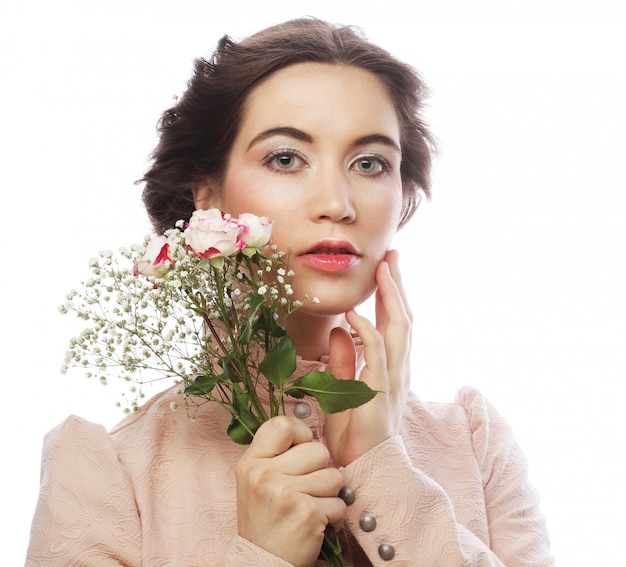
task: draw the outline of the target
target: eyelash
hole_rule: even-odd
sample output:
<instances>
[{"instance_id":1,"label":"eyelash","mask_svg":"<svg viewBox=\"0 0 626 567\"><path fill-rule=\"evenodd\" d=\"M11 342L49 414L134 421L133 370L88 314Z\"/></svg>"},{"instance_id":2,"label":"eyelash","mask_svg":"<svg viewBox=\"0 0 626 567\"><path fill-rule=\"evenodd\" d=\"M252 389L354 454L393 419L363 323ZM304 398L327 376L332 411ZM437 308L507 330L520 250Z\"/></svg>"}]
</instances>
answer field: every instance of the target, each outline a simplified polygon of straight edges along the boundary
<instances>
[{"instance_id":1,"label":"eyelash","mask_svg":"<svg viewBox=\"0 0 626 567\"><path fill-rule=\"evenodd\" d=\"M288 174L293 173L293 169L285 169L278 167L272 163L276 158L283 156L289 156L299 158L302 162L306 161L303 155L299 152L295 150L291 149L279 149L274 151L273 151L264 158L262 162L263 166L270 167L275 173L284 174Z\"/></svg>"},{"instance_id":2,"label":"eyelash","mask_svg":"<svg viewBox=\"0 0 626 567\"><path fill-rule=\"evenodd\" d=\"M282 174L293 174L295 169L297 170L301 168L293 168L285 169L278 167L272 163L276 158L283 156L289 156L297 158L306 164L304 156L299 152L293 149L286 148L276 150L265 156L262 162L263 165L272 169L275 173ZM370 154L362 154L354 158L349 165L352 169L360 160L370 160L375 161L381 166L381 170L369 175L363 172L356 172L359 174L375 178L388 172L393 168L392 163L382 155L375 153Z\"/></svg>"},{"instance_id":3,"label":"eyelash","mask_svg":"<svg viewBox=\"0 0 626 567\"><path fill-rule=\"evenodd\" d=\"M357 163L362 160L366 160L375 161L379 163L381 167L381 170L368 176L374 178L384 174L388 172L392 169L392 165L390 161L383 156L379 154L374 153L372 154L362 154L358 156L351 162L351 166ZM367 175L365 172L363 175Z\"/></svg>"}]
</instances>

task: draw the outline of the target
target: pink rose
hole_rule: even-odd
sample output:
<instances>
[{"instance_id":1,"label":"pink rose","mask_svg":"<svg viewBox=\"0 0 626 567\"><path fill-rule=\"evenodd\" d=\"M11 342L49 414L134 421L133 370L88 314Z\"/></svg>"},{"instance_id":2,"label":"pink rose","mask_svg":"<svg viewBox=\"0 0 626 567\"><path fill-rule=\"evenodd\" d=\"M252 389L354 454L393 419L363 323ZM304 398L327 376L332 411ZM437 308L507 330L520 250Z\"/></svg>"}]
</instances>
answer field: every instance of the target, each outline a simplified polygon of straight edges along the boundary
<instances>
[{"instance_id":1,"label":"pink rose","mask_svg":"<svg viewBox=\"0 0 626 567\"><path fill-rule=\"evenodd\" d=\"M250 213L242 213L239 218L239 223L242 228L241 239L244 241L247 248L253 248L262 249L266 247L270 242L272 230L272 221L267 217L260 217Z\"/></svg>"},{"instance_id":2,"label":"pink rose","mask_svg":"<svg viewBox=\"0 0 626 567\"><path fill-rule=\"evenodd\" d=\"M207 210L195 210L184 233L187 246L197 257L206 258L223 257L232 255L245 247L245 243L240 240L239 236L242 230L236 221L224 217L219 209L211 209Z\"/></svg>"},{"instance_id":3,"label":"pink rose","mask_svg":"<svg viewBox=\"0 0 626 567\"><path fill-rule=\"evenodd\" d=\"M135 275L140 274L150 277L163 277L175 262L176 258L175 250L177 246L175 242L162 235L160 236L155 236L149 241L141 258L135 265L134 270Z\"/></svg>"}]
</instances>

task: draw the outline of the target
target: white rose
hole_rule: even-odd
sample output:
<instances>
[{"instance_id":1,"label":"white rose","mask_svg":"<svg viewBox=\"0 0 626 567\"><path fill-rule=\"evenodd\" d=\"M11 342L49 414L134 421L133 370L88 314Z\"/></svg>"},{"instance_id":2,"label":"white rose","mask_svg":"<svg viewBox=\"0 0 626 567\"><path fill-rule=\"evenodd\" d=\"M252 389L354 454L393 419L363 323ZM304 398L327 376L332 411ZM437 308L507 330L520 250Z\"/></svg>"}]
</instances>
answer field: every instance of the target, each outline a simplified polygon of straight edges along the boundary
<instances>
[{"instance_id":1,"label":"white rose","mask_svg":"<svg viewBox=\"0 0 626 567\"><path fill-rule=\"evenodd\" d=\"M235 221L224 218L219 209L211 209L207 210L195 210L184 233L186 244L195 255L202 258L210 258L222 256L229 256L242 249L246 245L238 238L242 229Z\"/></svg>"},{"instance_id":2,"label":"white rose","mask_svg":"<svg viewBox=\"0 0 626 567\"><path fill-rule=\"evenodd\" d=\"M260 217L250 213L242 213L239 217L238 221L242 229L241 239L245 242L246 247L251 248L264 249L269 243L271 238L272 228L272 221L267 217Z\"/></svg>"},{"instance_id":3,"label":"white rose","mask_svg":"<svg viewBox=\"0 0 626 567\"><path fill-rule=\"evenodd\" d=\"M176 261L175 249L177 244L165 236L153 236L148 243L142 256L135 264L135 274L142 274L148 277L163 277Z\"/></svg>"}]
</instances>

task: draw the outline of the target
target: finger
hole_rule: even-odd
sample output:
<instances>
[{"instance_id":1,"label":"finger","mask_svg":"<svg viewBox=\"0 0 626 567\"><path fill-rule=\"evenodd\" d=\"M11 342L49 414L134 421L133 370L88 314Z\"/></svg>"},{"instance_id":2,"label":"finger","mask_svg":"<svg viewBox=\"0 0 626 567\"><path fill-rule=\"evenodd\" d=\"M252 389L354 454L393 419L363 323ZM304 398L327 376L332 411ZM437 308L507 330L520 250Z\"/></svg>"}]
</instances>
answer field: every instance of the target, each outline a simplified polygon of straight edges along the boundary
<instances>
[{"instance_id":1,"label":"finger","mask_svg":"<svg viewBox=\"0 0 626 567\"><path fill-rule=\"evenodd\" d=\"M336 497L341 489L345 484L343 477L337 469L333 468L325 468L320 470L312 472L308 474L297 477L298 487L299 491L315 497Z\"/></svg>"},{"instance_id":2,"label":"finger","mask_svg":"<svg viewBox=\"0 0 626 567\"><path fill-rule=\"evenodd\" d=\"M247 452L248 457L259 458L273 457L283 453L294 445L306 442L311 441L313 437L311 431L306 424L299 420L291 419L284 416L278 416L262 424L255 434L254 438Z\"/></svg>"},{"instance_id":3,"label":"finger","mask_svg":"<svg viewBox=\"0 0 626 567\"><path fill-rule=\"evenodd\" d=\"M389 364L392 366L403 361L407 352L407 347L411 339L411 320L407 311L399 289L391 275L389 265L382 261L377 271L378 291L376 298L376 328L383 335Z\"/></svg>"},{"instance_id":4,"label":"finger","mask_svg":"<svg viewBox=\"0 0 626 567\"><path fill-rule=\"evenodd\" d=\"M382 261L378 266L376 272L376 276L377 288L375 296L375 315L376 327L379 331L384 332L390 320L390 316L388 312L390 306L391 298L390 293L394 291L393 289L389 266L386 261Z\"/></svg>"},{"instance_id":5,"label":"finger","mask_svg":"<svg viewBox=\"0 0 626 567\"><path fill-rule=\"evenodd\" d=\"M337 497L332 497L330 498L322 498L318 499L318 506L321 512L326 518L326 523L333 525L336 529L340 528L345 517L346 509L346 505L344 501Z\"/></svg>"},{"instance_id":6,"label":"finger","mask_svg":"<svg viewBox=\"0 0 626 567\"><path fill-rule=\"evenodd\" d=\"M409 303L408 296L404 287L399 262L399 254L397 250L388 250L385 259L389 266L391 276L395 283L400 294L409 319L413 318Z\"/></svg>"},{"instance_id":7,"label":"finger","mask_svg":"<svg viewBox=\"0 0 626 567\"><path fill-rule=\"evenodd\" d=\"M376 298L376 320L378 328L385 327L389 322L398 323L404 323L410 320L406 307L406 303L401 290L398 284L394 279L391 273L391 267L386 261L382 261L377 268L376 275L378 287Z\"/></svg>"},{"instance_id":8,"label":"finger","mask_svg":"<svg viewBox=\"0 0 626 567\"><path fill-rule=\"evenodd\" d=\"M387 374L387 364L385 346L384 341L382 336L370 321L365 317L358 314L352 309L346 313L346 320L355 330L363 342L364 348L364 356L366 367L371 371L365 375L370 377L366 379L362 373L360 379L365 381L370 387L376 390L385 391L387 388L385 377Z\"/></svg>"},{"instance_id":9,"label":"finger","mask_svg":"<svg viewBox=\"0 0 626 567\"><path fill-rule=\"evenodd\" d=\"M327 448L321 443L312 441L307 443L301 443L293 446L286 451L275 458L276 464L281 473L288 475L305 475L328 467L330 456Z\"/></svg>"},{"instance_id":10,"label":"finger","mask_svg":"<svg viewBox=\"0 0 626 567\"><path fill-rule=\"evenodd\" d=\"M356 358L356 351L354 346L354 342L349 332L345 329L337 327L333 329L330 334L329 355L329 370L336 378L351 380L355 378Z\"/></svg>"}]
</instances>

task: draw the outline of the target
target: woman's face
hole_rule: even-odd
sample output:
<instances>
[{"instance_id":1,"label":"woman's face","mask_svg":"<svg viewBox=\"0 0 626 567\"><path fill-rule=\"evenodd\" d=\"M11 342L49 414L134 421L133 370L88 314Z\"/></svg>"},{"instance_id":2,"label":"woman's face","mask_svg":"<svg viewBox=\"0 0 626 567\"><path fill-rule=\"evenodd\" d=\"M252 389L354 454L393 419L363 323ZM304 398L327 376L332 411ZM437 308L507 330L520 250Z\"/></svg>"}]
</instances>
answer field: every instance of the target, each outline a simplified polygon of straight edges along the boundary
<instances>
[{"instance_id":1,"label":"woman's face","mask_svg":"<svg viewBox=\"0 0 626 567\"><path fill-rule=\"evenodd\" d=\"M321 304L309 308L320 314L338 314L364 301L375 289L374 270L385 254L397 229L402 203L400 133L397 115L385 88L375 75L356 67L302 62L276 72L252 91L247 99L241 125L232 148L222 186L202 189L195 195L198 208L218 207L234 216L247 212L270 217L274 222L272 242L281 250L290 252L290 266L295 272L295 297L318 297Z\"/></svg>"}]
</instances>

